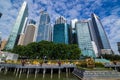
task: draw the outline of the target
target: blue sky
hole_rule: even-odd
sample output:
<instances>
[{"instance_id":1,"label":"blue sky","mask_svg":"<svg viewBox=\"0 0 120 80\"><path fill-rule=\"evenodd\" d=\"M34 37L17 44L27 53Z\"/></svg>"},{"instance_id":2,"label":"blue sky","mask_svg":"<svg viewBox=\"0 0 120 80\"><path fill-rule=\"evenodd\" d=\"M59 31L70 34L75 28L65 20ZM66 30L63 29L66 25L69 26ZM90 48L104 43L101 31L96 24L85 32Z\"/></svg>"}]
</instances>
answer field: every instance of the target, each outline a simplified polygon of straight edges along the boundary
<instances>
[{"instance_id":1,"label":"blue sky","mask_svg":"<svg viewBox=\"0 0 120 80\"><path fill-rule=\"evenodd\" d=\"M90 18L91 13L93 13L93 12L99 16L101 20L106 32L110 42L112 48L117 54L117 46L116 42L120 41L120 0L25 0L26 1L28 2L29 10L29 18L32 19L36 20L38 23L39 17L39 13L41 9L42 9L46 10L49 14L51 18L51 21L53 24L56 18L57 17L61 15L67 18L68 22L72 19L76 18L80 20ZM2 32L2 37L3 39L7 39L11 31L14 24L19 11L22 4L24 0L6 0L0 0L0 12L4 13L0 20L0 32Z\"/></svg>"}]
</instances>

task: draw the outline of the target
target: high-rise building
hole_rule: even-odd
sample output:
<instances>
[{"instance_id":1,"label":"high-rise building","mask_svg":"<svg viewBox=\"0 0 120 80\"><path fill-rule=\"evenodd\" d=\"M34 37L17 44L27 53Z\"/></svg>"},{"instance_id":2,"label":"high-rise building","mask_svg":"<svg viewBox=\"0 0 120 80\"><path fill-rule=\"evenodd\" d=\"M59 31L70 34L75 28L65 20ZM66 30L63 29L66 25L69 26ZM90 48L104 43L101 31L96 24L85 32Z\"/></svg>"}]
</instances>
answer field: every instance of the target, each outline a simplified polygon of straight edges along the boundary
<instances>
[{"instance_id":1,"label":"high-rise building","mask_svg":"<svg viewBox=\"0 0 120 80\"><path fill-rule=\"evenodd\" d=\"M33 24L36 25L36 21L35 21L32 19L30 19L29 22L29 24Z\"/></svg>"},{"instance_id":2,"label":"high-rise building","mask_svg":"<svg viewBox=\"0 0 120 80\"><path fill-rule=\"evenodd\" d=\"M0 34L0 46L2 41L1 31Z\"/></svg>"},{"instance_id":3,"label":"high-rise building","mask_svg":"<svg viewBox=\"0 0 120 80\"><path fill-rule=\"evenodd\" d=\"M69 44L69 28L70 26L66 23L57 23L59 24L55 24L53 30L53 42L58 43L62 43ZM59 17L60 19L62 18L60 17ZM57 20L59 20L58 18ZM64 20L63 19L63 21L64 21ZM56 22L57 22L57 21L56 20Z\"/></svg>"},{"instance_id":4,"label":"high-rise building","mask_svg":"<svg viewBox=\"0 0 120 80\"><path fill-rule=\"evenodd\" d=\"M91 37L90 28L88 20L82 20L84 21L80 21L76 22L75 28L77 36L77 43L79 47L80 48L83 55L86 56L96 57L93 47L93 45Z\"/></svg>"},{"instance_id":5,"label":"high-rise building","mask_svg":"<svg viewBox=\"0 0 120 80\"><path fill-rule=\"evenodd\" d=\"M0 19L2 15L2 14L1 12L0 15Z\"/></svg>"},{"instance_id":6,"label":"high-rise building","mask_svg":"<svg viewBox=\"0 0 120 80\"><path fill-rule=\"evenodd\" d=\"M93 46L94 51L96 55L96 57L100 56L101 50L99 47L99 44L97 43L97 39L95 31L93 26L92 21L91 19L88 19L89 28L90 30L91 38Z\"/></svg>"},{"instance_id":7,"label":"high-rise building","mask_svg":"<svg viewBox=\"0 0 120 80\"><path fill-rule=\"evenodd\" d=\"M50 41L51 41L51 35L50 37L51 31L51 27L49 14L47 12L43 11L40 12L41 16L40 14L40 19L38 29L37 36L37 40L36 41L38 42L43 40Z\"/></svg>"},{"instance_id":8,"label":"high-rise building","mask_svg":"<svg viewBox=\"0 0 120 80\"><path fill-rule=\"evenodd\" d=\"M23 43L25 35L25 31L27 26L28 18L26 17L23 27L22 31L21 31L19 39L17 45L23 45Z\"/></svg>"},{"instance_id":9,"label":"high-rise building","mask_svg":"<svg viewBox=\"0 0 120 80\"><path fill-rule=\"evenodd\" d=\"M100 49L111 49L108 39L102 24L99 18L99 17L94 14L91 15L92 19L93 26L95 33L95 34L97 38L97 39Z\"/></svg>"},{"instance_id":10,"label":"high-rise building","mask_svg":"<svg viewBox=\"0 0 120 80\"><path fill-rule=\"evenodd\" d=\"M58 43L62 43L69 44L69 35L68 37L69 33L69 30L68 32L69 28L69 26L66 22L65 24L56 24L54 25L53 36L53 42Z\"/></svg>"},{"instance_id":11,"label":"high-rise building","mask_svg":"<svg viewBox=\"0 0 120 80\"><path fill-rule=\"evenodd\" d=\"M71 20L71 23L70 23L72 31L71 29L70 32L71 30L71 34L70 34L72 38L70 39L71 41L71 43L76 44L77 44L76 35L75 25L78 20L79 19L75 19Z\"/></svg>"},{"instance_id":12,"label":"high-rise building","mask_svg":"<svg viewBox=\"0 0 120 80\"><path fill-rule=\"evenodd\" d=\"M26 30L25 31L25 35L23 43L23 45L26 45L34 41L36 28L36 24L35 26L36 22L34 20L30 20L28 25L27 26Z\"/></svg>"},{"instance_id":13,"label":"high-rise building","mask_svg":"<svg viewBox=\"0 0 120 80\"><path fill-rule=\"evenodd\" d=\"M28 16L28 9L27 2L23 1L25 2L23 3L18 15L16 21L14 25L11 33L8 40L7 44L5 48L5 49L9 50L7 49L13 49L14 46L17 45L20 37L20 35L23 29L24 25L26 21L26 17Z\"/></svg>"},{"instance_id":14,"label":"high-rise building","mask_svg":"<svg viewBox=\"0 0 120 80\"><path fill-rule=\"evenodd\" d=\"M1 41L0 50L3 50L4 49L7 42L7 39L6 41L5 39Z\"/></svg>"},{"instance_id":15,"label":"high-rise building","mask_svg":"<svg viewBox=\"0 0 120 80\"><path fill-rule=\"evenodd\" d=\"M66 23L66 19L62 16L60 16L60 17L56 19L55 24L59 24Z\"/></svg>"},{"instance_id":16,"label":"high-rise building","mask_svg":"<svg viewBox=\"0 0 120 80\"><path fill-rule=\"evenodd\" d=\"M93 32L92 33L94 34L92 38L93 38L97 46L97 47L99 54L100 57L101 53L104 53L104 51L108 50L108 52L113 50L109 50L111 49L110 44L109 42L106 34L102 24L98 16L97 17L94 13L91 15L92 19L91 24L92 22L92 28ZM102 51L102 49L103 49L103 50ZM111 53L112 53L112 52L111 51Z\"/></svg>"},{"instance_id":17,"label":"high-rise building","mask_svg":"<svg viewBox=\"0 0 120 80\"><path fill-rule=\"evenodd\" d=\"M117 42L118 50L120 54L120 42Z\"/></svg>"}]
</instances>

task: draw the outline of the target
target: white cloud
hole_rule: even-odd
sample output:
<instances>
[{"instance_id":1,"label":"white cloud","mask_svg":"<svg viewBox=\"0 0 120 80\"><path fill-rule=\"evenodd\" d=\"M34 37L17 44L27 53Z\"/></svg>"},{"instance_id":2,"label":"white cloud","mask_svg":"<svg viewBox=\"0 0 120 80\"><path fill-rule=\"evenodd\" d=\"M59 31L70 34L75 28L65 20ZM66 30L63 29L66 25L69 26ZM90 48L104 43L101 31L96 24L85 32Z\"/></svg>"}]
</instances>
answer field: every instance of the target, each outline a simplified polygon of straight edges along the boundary
<instances>
[{"instance_id":1,"label":"white cloud","mask_svg":"<svg viewBox=\"0 0 120 80\"><path fill-rule=\"evenodd\" d=\"M10 1L11 0L1 0L0 3L0 12L3 14L0 20L0 32L2 32L2 37L4 38L8 38L8 34L9 35L12 28L14 21L15 23L15 19L16 17L18 12L13 6Z\"/></svg>"}]
</instances>

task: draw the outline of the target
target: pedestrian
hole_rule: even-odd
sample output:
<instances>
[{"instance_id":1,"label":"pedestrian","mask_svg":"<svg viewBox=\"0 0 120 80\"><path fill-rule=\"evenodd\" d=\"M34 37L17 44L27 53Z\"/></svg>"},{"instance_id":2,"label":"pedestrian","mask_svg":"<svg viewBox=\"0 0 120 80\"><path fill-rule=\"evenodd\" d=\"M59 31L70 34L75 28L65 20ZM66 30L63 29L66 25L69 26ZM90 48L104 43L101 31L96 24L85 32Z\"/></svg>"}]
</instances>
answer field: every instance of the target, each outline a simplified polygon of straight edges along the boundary
<instances>
[{"instance_id":1,"label":"pedestrian","mask_svg":"<svg viewBox=\"0 0 120 80\"><path fill-rule=\"evenodd\" d=\"M61 66L61 62L59 61L58 60L58 65Z\"/></svg>"}]
</instances>

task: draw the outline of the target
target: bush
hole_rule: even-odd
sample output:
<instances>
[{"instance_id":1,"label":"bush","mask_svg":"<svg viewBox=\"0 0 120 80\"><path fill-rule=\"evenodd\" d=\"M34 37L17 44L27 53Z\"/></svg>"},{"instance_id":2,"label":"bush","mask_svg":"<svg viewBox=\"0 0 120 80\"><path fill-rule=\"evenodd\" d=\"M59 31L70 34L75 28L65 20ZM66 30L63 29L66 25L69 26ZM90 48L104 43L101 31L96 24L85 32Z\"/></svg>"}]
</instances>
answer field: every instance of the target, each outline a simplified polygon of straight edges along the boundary
<instances>
[{"instance_id":1,"label":"bush","mask_svg":"<svg viewBox=\"0 0 120 80\"><path fill-rule=\"evenodd\" d=\"M103 65L105 64L101 63L96 62L95 65L95 67L102 67L103 68L105 66Z\"/></svg>"},{"instance_id":2,"label":"bush","mask_svg":"<svg viewBox=\"0 0 120 80\"><path fill-rule=\"evenodd\" d=\"M80 63L82 64L76 64L77 67L81 67L86 68L87 67L87 63L85 62Z\"/></svg>"}]
</instances>

